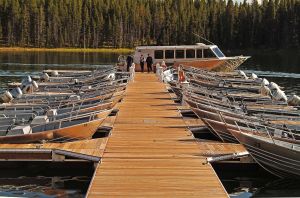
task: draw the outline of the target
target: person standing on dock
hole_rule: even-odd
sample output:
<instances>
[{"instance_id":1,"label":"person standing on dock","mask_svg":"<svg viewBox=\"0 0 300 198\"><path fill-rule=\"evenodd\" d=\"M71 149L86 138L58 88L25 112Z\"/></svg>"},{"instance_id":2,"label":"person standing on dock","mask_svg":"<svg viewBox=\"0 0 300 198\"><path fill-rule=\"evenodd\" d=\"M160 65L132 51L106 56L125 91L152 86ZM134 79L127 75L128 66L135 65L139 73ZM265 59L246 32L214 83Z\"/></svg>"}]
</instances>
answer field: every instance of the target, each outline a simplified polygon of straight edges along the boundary
<instances>
[{"instance_id":1,"label":"person standing on dock","mask_svg":"<svg viewBox=\"0 0 300 198\"><path fill-rule=\"evenodd\" d=\"M144 65L145 59L142 53L140 57L140 62L141 72L144 72Z\"/></svg>"},{"instance_id":2,"label":"person standing on dock","mask_svg":"<svg viewBox=\"0 0 300 198\"><path fill-rule=\"evenodd\" d=\"M149 55L151 54L148 54L148 56L146 60L148 73L151 71L152 71L153 58Z\"/></svg>"},{"instance_id":3,"label":"person standing on dock","mask_svg":"<svg viewBox=\"0 0 300 198\"><path fill-rule=\"evenodd\" d=\"M133 62L133 58L129 55L128 55L126 60L127 66L127 72L129 72L129 68L130 68Z\"/></svg>"}]
</instances>

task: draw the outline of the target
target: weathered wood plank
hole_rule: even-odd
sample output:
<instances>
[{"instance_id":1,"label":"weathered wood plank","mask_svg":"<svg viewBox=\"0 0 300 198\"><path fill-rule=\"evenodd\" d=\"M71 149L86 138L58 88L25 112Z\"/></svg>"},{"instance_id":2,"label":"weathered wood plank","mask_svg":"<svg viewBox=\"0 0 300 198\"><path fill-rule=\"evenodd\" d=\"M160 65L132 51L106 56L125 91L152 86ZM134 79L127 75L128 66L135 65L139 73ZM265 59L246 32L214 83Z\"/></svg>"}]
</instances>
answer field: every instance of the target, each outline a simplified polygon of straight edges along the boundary
<instances>
[{"instance_id":1,"label":"weathered wood plank","mask_svg":"<svg viewBox=\"0 0 300 198\"><path fill-rule=\"evenodd\" d=\"M144 74L138 73L136 77L135 81L128 86L126 96L120 105L120 109L113 128L112 135L109 139L105 150L101 164L98 166L87 195L89 197L160 197L164 196L171 197L228 197L226 192L211 166L205 163L207 159L200 154L206 154L208 150L212 151L220 149L216 144L202 144L195 140L190 132L187 128L187 124L202 124L198 121L194 121L185 123L170 95L163 84L158 82L154 74Z\"/></svg>"}]
</instances>

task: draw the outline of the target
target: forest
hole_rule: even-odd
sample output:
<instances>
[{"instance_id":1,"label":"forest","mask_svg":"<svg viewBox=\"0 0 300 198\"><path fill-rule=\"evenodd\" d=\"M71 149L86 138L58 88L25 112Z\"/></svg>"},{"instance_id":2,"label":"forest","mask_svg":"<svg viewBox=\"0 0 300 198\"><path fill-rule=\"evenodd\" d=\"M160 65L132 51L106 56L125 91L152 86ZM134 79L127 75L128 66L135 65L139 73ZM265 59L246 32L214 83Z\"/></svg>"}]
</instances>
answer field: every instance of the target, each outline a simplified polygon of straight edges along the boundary
<instances>
[{"instance_id":1,"label":"forest","mask_svg":"<svg viewBox=\"0 0 300 198\"><path fill-rule=\"evenodd\" d=\"M84 48L99 48L103 47L124 48L129 48L139 45L161 45L184 44L193 44L197 42L203 42L195 33L204 37L225 49L243 49L258 48L265 49L300 48L300 0L264 0L260 3L256 0L251 3L244 2L240 3L230 0L0 0L0 46L13 46L47 48L67 47Z\"/></svg>"}]
</instances>

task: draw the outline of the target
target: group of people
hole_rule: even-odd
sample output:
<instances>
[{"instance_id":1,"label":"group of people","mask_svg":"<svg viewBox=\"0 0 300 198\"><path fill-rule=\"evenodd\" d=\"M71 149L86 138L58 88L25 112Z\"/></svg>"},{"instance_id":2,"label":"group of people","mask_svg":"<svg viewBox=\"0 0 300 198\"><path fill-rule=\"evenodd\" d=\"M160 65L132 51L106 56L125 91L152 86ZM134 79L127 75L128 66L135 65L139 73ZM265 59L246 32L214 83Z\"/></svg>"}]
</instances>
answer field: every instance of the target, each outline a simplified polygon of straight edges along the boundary
<instances>
[{"instance_id":1,"label":"group of people","mask_svg":"<svg viewBox=\"0 0 300 198\"><path fill-rule=\"evenodd\" d=\"M146 59L145 58L143 55L143 53L140 57L140 62L141 72L144 72L144 66L146 61L147 67L147 69L148 73L154 70L152 68L153 63L153 59L149 53ZM133 58L132 56L128 56L126 60L127 64L127 71L129 71L129 69L131 66L133 62Z\"/></svg>"}]
</instances>

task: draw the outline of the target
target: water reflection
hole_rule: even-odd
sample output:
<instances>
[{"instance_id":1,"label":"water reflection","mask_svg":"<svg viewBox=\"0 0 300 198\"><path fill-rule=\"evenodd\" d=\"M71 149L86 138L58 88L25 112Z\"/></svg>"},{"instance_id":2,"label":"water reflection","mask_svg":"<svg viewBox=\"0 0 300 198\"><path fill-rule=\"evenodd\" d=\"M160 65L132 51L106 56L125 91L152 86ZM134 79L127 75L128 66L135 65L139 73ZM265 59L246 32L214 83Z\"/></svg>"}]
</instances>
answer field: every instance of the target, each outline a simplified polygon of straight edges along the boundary
<instances>
[{"instance_id":1,"label":"water reflection","mask_svg":"<svg viewBox=\"0 0 300 198\"><path fill-rule=\"evenodd\" d=\"M67 52L9 52L7 53L0 53L0 62L4 64L17 64L21 63L25 65L28 64L38 65L43 64L62 64L60 65L69 64L81 64L85 65L92 64L107 64L107 63L111 64L117 62L117 57L121 54L115 53L97 53L91 52L87 53L75 52L77 53Z\"/></svg>"},{"instance_id":2,"label":"water reflection","mask_svg":"<svg viewBox=\"0 0 300 198\"><path fill-rule=\"evenodd\" d=\"M21 176L23 177L11 178L0 178L0 196L5 197L41 197L45 198L52 197L84 197L88 187L90 181L90 177L85 176L75 177L68 176L62 177L47 177L41 176L33 177L29 177Z\"/></svg>"},{"instance_id":3,"label":"water reflection","mask_svg":"<svg viewBox=\"0 0 300 198\"><path fill-rule=\"evenodd\" d=\"M42 71L46 69L72 69L77 70L90 69L99 67L103 67L105 65L110 65L116 63L119 54L115 53L86 53L54 52L11 52L7 53L0 53L0 92L7 88L7 83L11 82L20 81L24 76L31 75L38 75Z\"/></svg>"},{"instance_id":4,"label":"water reflection","mask_svg":"<svg viewBox=\"0 0 300 198\"><path fill-rule=\"evenodd\" d=\"M285 179L278 179L280 180L273 181L267 184L263 187L258 189L253 195L253 197L299 197L300 195L300 185L299 181L295 180Z\"/></svg>"},{"instance_id":5,"label":"water reflection","mask_svg":"<svg viewBox=\"0 0 300 198\"><path fill-rule=\"evenodd\" d=\"M299 181L295 180L284 179L280 179L271 174L256 164L248 164L226 163L213 163L213 167L221 181L226 190L231 198L239 198L262 197L300 197L300 185Z\"/></svg>"}]
</instances>

